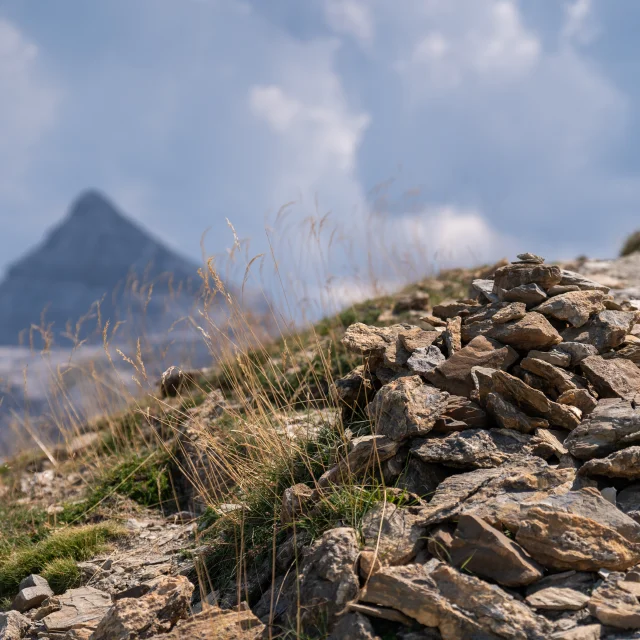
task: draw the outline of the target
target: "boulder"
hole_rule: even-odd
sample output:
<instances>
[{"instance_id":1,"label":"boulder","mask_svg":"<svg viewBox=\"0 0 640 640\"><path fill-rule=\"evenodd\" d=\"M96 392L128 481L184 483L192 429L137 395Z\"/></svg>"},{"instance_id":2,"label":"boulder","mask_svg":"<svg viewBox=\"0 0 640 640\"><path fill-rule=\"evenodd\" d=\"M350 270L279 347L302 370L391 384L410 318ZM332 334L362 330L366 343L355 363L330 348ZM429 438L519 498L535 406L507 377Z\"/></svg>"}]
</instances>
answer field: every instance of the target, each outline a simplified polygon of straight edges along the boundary
<instances>
[{"instance_id":1,"label":"boulder","mask_svg":"<svg viewBox=\"0 0 640 640\"><path fill-rule=\"evenodd\" d=\"M518 587L530 584L542 578L543 571L521 547L495 528L474 515L462 515L459 519L457 528L451 544L450 554L452 564L458 567L462 566L471 573L509 587Z\"/></svg>"},{"instance_id":2,"label":"boulder","mask_svg":"<svg viewBox=\"0 0 640 640\"><path fill-rule=\"evenodd\" d=\"M378 435L384 435L395 441L401 441L411 437L428 433L433 427L437 419L443 414L446 409L449 394L431 386L425 384L419 376L406 376L391 382L382 388L367 408L368 414L374 422L374 432Z\"/></svg>"},{"instance_id":3,"label":"boulder","mask_svg":"<svg viewBox=\"0 0 640 640\"><path fill-rule=\"evenodd\" d=\"M474 388L474 384L471 373L472 367L483 367L493 369L506 369L517 361L517 353L512 349L488 338L480 336L474 339L426 376L429 381L437 387L453 394L465 397L469 397Z\"/></svg>"},{"instance_id":4,"label":"boulder","mask_svg":"<svg viewBox=\"0 0 640 640\"><path fill-rule=\"evenodd\" d=\"M622 398L633 400L636 395L640 394L640 370L631 360L621 359L605 359L600 356L591 356L584 359L580 364L583 373L596 390L601 398Z\"/></svg>"},{"instance_id":5,"label":"boulder","mask_svg":"<svg viewBox=\"0 0 640 640\"><path fill-rule=\"evenodd\" d=\"M46 579L39 575L35 574L31 574L21 581L18 588L18 593L15 597L12 603L12 609L22 613L37 607L48 598L54 594Z\"/></svg>"},{"instance_id":6,"label":"boulder","mask_svg":"<svg viewBox=\"0 0 640 640\"><path fill-rule=\"evenodd\" d=\"M487 334L488 338L493 338L504 344L509 345L520 350L528 351L534 349L547 349L563 341L562 337L543 315L535 312L529 312L522 319L501 324L494 324Z\"/></svg>"},{"instance_id":7,"label":"boulder","mask_svg":"<svg viewBox=\"0 0 640 640\"><path fill-rule=\"evenodd\" d=\"M572 455L581 460L587 460L598 457L604 457L616 451L636 444L640 445L640 411L631 402L621 399L603 399L598 402L598 406L594 410L580 425L569 434L564 444Z\"/></svg>"},{"instance_id":8,"label":"boulder","mask_svg":"<svg viewBox=\"0 0 640 640\"><path fill-rule=\"evenodd\" d=\"M605 310L603 302L606 295L601 291L593 290L585 290L566 293L554 296L535 308L534 310L547 316L563 321L567 322L575 327L580 327L587 323L590 317L594 314Z\"/></svg>"},{"instance_id":9,"label":"boulder","mask_svg":"<svg viewBox=\"0 0 640 640\"><path fill-rule=\"evenodd\" d=\"M499 466L508 460L514 454L531 452L531 448L529 444L530 437L509 429L469 429L464 431L452 433L444 437L432 435L424 439L414 439L411 448L411 454L425 463L436 464L457 468L468 469L489 468Z\"/></svg>"}]
</instances>

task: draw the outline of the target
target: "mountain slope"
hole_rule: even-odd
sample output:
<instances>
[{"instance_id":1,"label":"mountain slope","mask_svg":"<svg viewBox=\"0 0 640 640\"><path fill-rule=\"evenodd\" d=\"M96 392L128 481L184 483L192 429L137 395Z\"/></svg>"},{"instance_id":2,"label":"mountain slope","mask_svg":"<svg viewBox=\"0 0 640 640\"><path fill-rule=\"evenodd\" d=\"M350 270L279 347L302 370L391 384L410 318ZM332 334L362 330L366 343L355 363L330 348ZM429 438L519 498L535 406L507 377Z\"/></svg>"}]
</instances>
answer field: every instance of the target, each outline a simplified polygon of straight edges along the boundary
<instances>
[{"instance_id":1,"label":"mountain slope","mask_svg":"<svg viewBox=\"0 0 640 640\"><path fill-rule=\"evenodd\" d=\"M142 313L144 304L136 301L131 285L134 280L147 284L154 283L154 295L146 311L148 328L157 329L164 323L159 321L164 308L162 298L170 293L170 281L177 287L179 283L191 283L191 288L198 287L197 265L175 253L126 217L103 195L95 191L88 191L81 195L72 206L67 216L47 234L43 241L10 267L0 287L0 344L17 344L20 332L34 324L40 325L42 313L46 310L45 324L53 323L54 335L59 337L69 321L74 324L87 313L95 302L104 298L101 307L104 318L121 319ZM184 311L184 307L176 310L174 305L173 315Z\"/></svg>"}]
</instances>

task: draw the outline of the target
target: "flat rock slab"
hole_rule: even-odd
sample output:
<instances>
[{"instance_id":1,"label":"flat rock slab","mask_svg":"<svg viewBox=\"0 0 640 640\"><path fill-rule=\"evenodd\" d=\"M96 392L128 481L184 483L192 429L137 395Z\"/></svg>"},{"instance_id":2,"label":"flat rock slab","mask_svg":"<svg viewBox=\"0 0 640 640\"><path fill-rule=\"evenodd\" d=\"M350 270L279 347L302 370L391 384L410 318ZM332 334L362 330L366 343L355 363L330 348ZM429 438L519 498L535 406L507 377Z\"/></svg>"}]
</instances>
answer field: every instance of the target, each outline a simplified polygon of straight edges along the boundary
<instances>
[{"instance_id":1,"label":"flat rock slab","mask_svg":"<svg viewBox=\"0 0 640 640\"><path fill-rule=\"evenodd\" d=\"M475 387L470 370L478 366L493 369L506 369L517 361L518 356L514 349L482 336L478 336L468 343L465 347L458 351L445 362L440 365L431 373L427 375L427 379L437 387L450 393L468 398Z\"/></svg>"},{"instance_id":2,"label":"flat rock slab","mask_svg":"<svg viewBox=\"0 0 640 640\"><path fill-rule=\"evenodd\" d=\"M590 317L594 314L604 310L605 308L603 303L605 296L604 292L595 290L578 291L560 294L548 299L533 310L559 320L567 322L575 327L579 327L587 323Z\"/></svg>"},{"instance_id":3,"label":"flat rock slab","mask_svg":"<svg viewBox=\"0 0 640 640\"><path fill-rule=\"evenodd\" d=\"M51 597L51 604L61 608L46 616L43 621L48 632L64 634L72 629L86 631L95 629L112 605L111 595L89 586L75 589L70 589L62 595Z\"/></svg>"},{"instance_id":4,"label":"flat rock slab","mask_svg":"<svg viewBox=\"0 0 640 640\"><path fill-rule=\"evenodd\" d=\"M508 345L520 350L528 351L534 349L543 349L551 347L562 342L562 337L543 315L535 312L529 312L522 319L501 324L494 324L486 335Z\"/></svg>"},{"instance_id":5,"label":"flat rock slab","mask_svg":"<svg viewBox=\"0 0 640 640\"><path fill-rule=\"evenodd\" d=\"M576 611L584 608L590 600L590 596L574 589L558 587L550 587L540 590L526 597L526 602L535 609L542 609L552 611Z\"/></svg>"},{"instance_id":6,"label":"flat rock slab","mask_svg":"<svg viewBox=\"0 0 640 640\"><path fill-rule=\"evenodd\" d=\"M618 575L613 575L603 582L593 593L589 602L589 609L592 615L605 625L620 629L640 629L640 603L638 599L638 592L633 588L639 583L627 583Z\"/></svg>"},{"instance_id":7,"label":"flat rock slab","mask_svg":"<svg viewBox=\"0 0 640 640\"><path fill-rule=\"evenodd\" d=\"M473 576L464 575L455 569L437 560L432 560L426 565L408 565L400 567L384 567L372 576L360 597L362 601L394 608L428 627L437 627L443 638L450 640L462 640L470 638L526 638L532 640L547 640L552 630L550 623L501 589Z\"/></svg>"},{"instance_id":8,"label":"flat rock slab","mask_svg":"<svg viewBox=\"0 0 640 640\"><path fill-rule=\"evenodd\" d=\"M580 364L583 373L596 390L601 398L621 398L632 400L640 393L640 368L630 360L618 358L605 359L600 356L591 356L584 359Z\"/></svg>"},{"instance_id":9,"label":"flat rock slab","mask_svg":"<svg viewBox=\"0 0 640 640\"><path fill-rule=\"evenodd\" d=\"M640 479L640 446L632 446L611 454L605 458L601 459L593 459L586 462L579 470L579 474L588 476L595 475L618 478L635 479Z\"/></svg>"},{"instance_id":10,"label":"flat rock slab","mask_svg":"<svg viewBox=\"0 0 640 640\"><path fill-rule=\"evenodd\" d=\"M456 468L473 469L497 467L509 460L513 454L531 453L530 436L508 429L468 429L463 431L452 433L444 437L432 436L422 439L417 439L412 442L411 454L423 462L439 464Z\"/></svg>"},{"instance_id":11,"label":"flat rock slab","mask_svg":"<svg viewBox=\"0 0 640 640\"><path fill-rule=\"evenodd\" d=\"M499 289L497 292L498 299L502 301L515 302L522 302L528 307L534 307L547 299L547 293L538 285L533 283L531 284L523 285L507 290Z\"/></svg>"},{"instance_id":12,"label":"flat rock slab","mask_svg":"<svg viewBox=\"0 0 640 640\"><path fill-rule=\"evenodd\" d=\"M564 444L572 455L581 460L587 460L598 457L604 457L616 451L636 444L640 445L640 410L634 407L630 401L619 399L605 399L599 401L597 406L591 414L575 429L569 434Z\"/></svg>"},{"instance_id":13,"label":"flat rock slab","mask_svg":"<svg viewBox=\"0 0 640 640\"><path fill-rule=\"evenodd\" d=\"M580 274L569 270L561 269L561 279L559 284L563 286L576 286L583 290L598 290L609 294L610 287L603 285Z\"/></svg>"},{"instance_id":14,"label":"flat rock slab","mask_svg":"<svg viewBox=\"0 0 640 640\"><path fill-rule=\"evenodd\" d=\"M524 285L535 284L539 285L542 289L548 289L553 286L560 283L562 279L560 267L540 264L522 263L514 263L498 268L494 275L494 293L499 289L508 290Z\"/></svg>"},{"instance_id":15,"label":"flat rock slab","mask_svg":"<svg viewBox=\"0 0 640 640\"><path fill-rule=\"evenodd\" d=\"M450 548L451 563L457 567L464 566L466 570L481 577L493 580L499 584L511 587L518 587L530 584L542 578L543 570L521 547L495 528L489 525L479 518L471 515L462 515L459 519L457 528Z\"/></svg>"}]
</instances>

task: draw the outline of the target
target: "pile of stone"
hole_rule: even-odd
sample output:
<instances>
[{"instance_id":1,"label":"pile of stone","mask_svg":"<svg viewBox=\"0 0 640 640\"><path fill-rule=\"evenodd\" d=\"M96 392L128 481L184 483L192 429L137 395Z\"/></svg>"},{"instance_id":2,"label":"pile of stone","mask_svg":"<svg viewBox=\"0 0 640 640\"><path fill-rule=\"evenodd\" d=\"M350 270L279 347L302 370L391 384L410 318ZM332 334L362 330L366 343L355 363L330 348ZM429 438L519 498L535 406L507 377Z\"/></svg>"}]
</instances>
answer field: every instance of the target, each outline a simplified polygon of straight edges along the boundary
<instances>
[{"instance_id":1,"label":"pile of stone","mask_svg":"<svg viewBox=\"0 0 640 640\"><path fill-rule=\"evenodd\" d=\"M343 345L364 357L362 365L334 385L333 393L347 415L364 409L372 420L373 434L352 440L350 452L321 478L315 490L295 485L284 494L283 517L290 518L309 508L333 486L376 473L387 485L414 498L412 506L398 506L390 499L367 513L360 532L347 527L329 531L306 551L298 576L303 617L324 616L336 637L376 639L376 621L383 619L397 625L397 637L458 639L475 638L569 639L632 638L640 623L640 315L631 302L615 302L607 287L525 253L517 261L497 268L490 279L474 280L469 299L437 304L418 326L403 324L381 327L353 324L345 333ZM279 581L263 599L264 616L274 602L280 607L270 618L287 616L286 585Z\"/></svg>"}]
</instances>

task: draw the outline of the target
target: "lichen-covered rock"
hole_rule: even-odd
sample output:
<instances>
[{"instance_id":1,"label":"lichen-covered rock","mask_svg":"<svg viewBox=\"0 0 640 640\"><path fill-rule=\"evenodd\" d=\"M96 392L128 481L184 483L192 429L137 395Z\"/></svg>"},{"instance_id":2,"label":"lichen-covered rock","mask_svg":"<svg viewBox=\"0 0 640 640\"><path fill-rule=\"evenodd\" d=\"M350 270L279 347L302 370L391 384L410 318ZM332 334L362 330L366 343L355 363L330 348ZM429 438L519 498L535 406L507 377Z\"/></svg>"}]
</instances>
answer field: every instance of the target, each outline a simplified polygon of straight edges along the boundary
<instances>
[{"instance_id":1,"label":"lichen-covered rock","mask_svg":"<svg viewBox=\"0 0 640 640\"><path fill-rule=\"evenodd\" d=\"M589 602L589 609L592 615L605 625L620 629L640 629L640 603L638 599L640 595L639 582L626 582L622 575L611 575L594 591Z\"/></svg>"},{"instance_id":2,"label":"lichen-covered rock","mask_svg":"<svg viewBox=\"0 0 640 640\"><path fill-rule=\"evenodd\" d=\"M157 634L171 631L178 621L188 616L191 597L194 587L185 576L163 576L147 593L139 598L121 598L108 611L91 636L91 640L131 640L135 638L150 638Z\"/></svg>"},{"instance_id":3,"label":"lichen-covered rock","mask_svg":"<svg viewBox=\"0 0 640 640\"><path fill-rule=\"evenodd\" d=\"M440 349L434 346L416 348L408 359L406 365L411 372L425 376L433 371L446 360L445 356Z\"/></svg>"},{"instance_id":4,"label":"lichen-covered rock","mask_svg":"<svg viewBox=\"0 0 640 640\"><path fill-rule=\"evenodd\" d=\"M31 621L17 611L7 611L9 612L0 613L0 640L20 640L25 637L26 634L31 625Z\"/></svg>"},{"instance_id":5,"label":"lichen-covered rock","mask_svg":"<svg viewBox=\"0 0 640 640\"><path fill-rule=\"evenodd\" d=\"M456 468L471 469L496 467L508 461L512 454L531 453L530 437L509 429L469 429L459 432L455 432L443 437L435 435L431 435L424 439L417 439L412 442L411 454L426 463L439 464Z\"/></svg>"},{"instance_id":6,"label":"lichen-covered rock","mask_svg":"<svg viewBox=\"0 0 640 640\"><path fill-rule=\"evenodd\" d=\"M391 382L383 387L377 394L372 403L368 404L367 411L374 422L374 430L377 435L384 435L396 441L401 441L413 436L424 435L432 429L436 420L445 412L449 395L432 386L425 384L419 376L406 376Z\"/></svg>"},{"instance_id":7,"label":"lichen-covered rock","mask_svg":"<svg viewBox=\"0 0 640 640\"><path fill-rule=\"evenodd\" d=\"M71 631L87 635L97 628L100 623L112 606L111 595L89 586L71 589L61 595L50 598L49 602L52 608L56 607L58 609L42 618L47 632L62 635ZM110 640L116 640L116 636L105 636ZM99 640L93 636L91 640Z\"/></svg>"}]
</instances>

